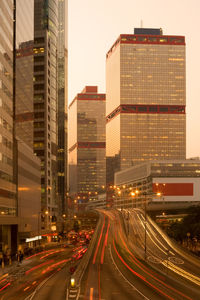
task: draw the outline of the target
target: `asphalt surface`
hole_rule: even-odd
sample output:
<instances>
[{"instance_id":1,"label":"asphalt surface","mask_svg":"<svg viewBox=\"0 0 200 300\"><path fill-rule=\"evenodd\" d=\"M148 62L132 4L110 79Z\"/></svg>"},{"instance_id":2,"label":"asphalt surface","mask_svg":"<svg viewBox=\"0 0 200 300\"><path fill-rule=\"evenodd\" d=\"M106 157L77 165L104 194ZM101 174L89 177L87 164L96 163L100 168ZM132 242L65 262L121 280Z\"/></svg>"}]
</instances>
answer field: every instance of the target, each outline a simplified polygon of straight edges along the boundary
<instances>
[{"instance_id":1,"label":"asphalt surface","mask_svg":"<svg viewBox=\"0 0 200 300\"><path fill-rule=\"evenodd\" d=\"M125 210L122 214L115 210L103 210L99 213L102 215L99 234L91 254L87 268L82 277L79 293L79 299L100 300L125 300L136 299L158 300L162 299L181 300L200 300L200 261L182 250L175 246L149 218L145 220L142 210ZM0 276L0 300L67 300L67 286L70 276L69 270L72 265L73 248L68 248L60 247L46 251L25 259L21 265L13 267L12 272ZM145 242L145 221L146 223L146 256L144 250Z\"/></svg>"},{"instance_id":2,"label":"asphalt surface","mask_svg":"<svg viewBox=\"0 0 200 300\"><path fill-rule=\"evenodd\" d=\"M54 294L54 297L56 292L57 296L53 299L59 300L60 299L66 299L66 281L69 275L69 269L71 262L72 253L73 253L72 248L56 247L56 248L48 250L41 252L29 257L25 258L22 264L15 265L15 267L11 268L9 272L4 274L0 278L0 300L24 300L35 299L37 293L44 291L44 288L48 298L44 298L44 292L41 297L36 299L51 299L49 297L50 293ZM51 284L51 292L50 289L49 284ZM60 277L62 280L58 280ZM57 280L59 283L57 286ZM63 294L62 296L59 294Z\"/></svg>"},{"instance_id":3,"label":"asphalt surface","mask_svg":"<svg viewBox=\"0 0 200 300\"><path fill-rule=\"evenodd\" d=\"M187 255L187 264L185 255L184 257L179 253L174 253L175 249L169 246L168 242L162 238L162 233L159 233L151 224L147 224L147 242L146 261L144 254L144 221L142 213L134 211L124 213L125 223L116 211L100 211L104 216L101 226L101 230L92 254L86 271L82 279L81 289L79 299L96 299L107 300L114 299L118 300L135 299L149 299L153 300L162 299L195 299L200 299L199 272L198 263Z\"/></svg>"}]
</instances>

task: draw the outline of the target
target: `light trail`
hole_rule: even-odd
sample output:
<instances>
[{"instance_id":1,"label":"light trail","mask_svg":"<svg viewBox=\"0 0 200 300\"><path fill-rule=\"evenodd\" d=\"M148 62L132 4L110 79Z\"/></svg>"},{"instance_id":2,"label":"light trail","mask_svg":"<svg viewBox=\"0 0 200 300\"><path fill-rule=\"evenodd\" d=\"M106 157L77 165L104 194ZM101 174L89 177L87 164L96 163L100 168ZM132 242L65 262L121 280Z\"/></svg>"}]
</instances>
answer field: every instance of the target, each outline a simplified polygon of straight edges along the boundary
<instances>
[{"instance_id":1,"label":"light trail","mask_svg":"<svg viewBox=\"0 0 200 300\"><path fill-rule=\"evenodd\" d=\"M167 262L166 260L161 263L166 266L173 271L178 274L194 283L198 285L199 287L200 285L200 277L198 277L190 273L179 267L175 265L171 262L168 260Z\"/></svg>"},{"instance_id":2,"label":"light trail","mask_svg":"<svg viewBox=\"0 0 200 300\"><path fill-rule=\"evenodd\" d=\"M49 271L50 271L54 268L63 263L65 263L70 260L71 260L71 258L69 259L65 259L61 261L54 264L53 264L44 270L43 269L42 274L44 274Z\"/></svg>"},{"instance_id":3,"label":"light trail","mask_svg":"<svg viewBox=\"0 0 200 300\"><path fill-rule=\"evenodd\" d=\"M145 282L151 287L157 291L161 294L168 298L168 299L175 300L175 299L165 293L154 285L150 283L147 279L138 273L133 270L123 259L118 252L115 245L114 239L113 238L113 243L114 249L118 257L121 261L127 268L128 270L141 279Z\"/></svg>"},{"instance_id":4,"label":"light trail","mask_svg":"<svg viewBox=\"0 0 200 300\"><path fill-rule=\"evenodd\" d=\"M110 224L110 220L109 218L109 222L107 226L107 229L105 237L103 246L101 256L101 264L103 264L104 258L104 256L105 248L107 244L108 235Z\"/></svg>"},{"instance_id":5,"label":"light trail","mask_svg":"<svg viewBox=\"0 0 200 300\"><path fill-rule=\"evenodd\" d=\"M137 259L130 251L122 238L121 236L122 243L124 244L124 245L127 251L130 255L133 262L134 263L146 273L150 276L155 280L157 281L169 289L170 289L174 292L189 300L191 300L191 298L179 291L171 286L167 284L163 281L159 279L152 274L148 272L146 271L148 270L145 270L144 266L141 262L139 265L139 261Z\"/></svg>"},{"instance_id":6,"label":"light trail","mask_svg":"<svg viewBox=\"0 0 200 300\"><path fill-rule=\"evenodd\" d=\"M40 260L54 254L65 251L64 249L59 249L61 250L58 250L48 253L41 257L40 256Z\"/></svg>"},{"instance_id":7,"label":"light trail","mask_svg":"<svg viewBox=\"0 0 200 300\"><path fill-rule=\"evenodd\" d=\"M93 300L93 288L90 288L90 300Z\"/></svg>"},{"instance_id":8,"label":"light trail","mask_svg":"<svg viewBox=\"0 0 200 300\"><path fill-rule=\"evenodd\" d=\"M30 269L25 272L26 276L27 275L31 272L39 268L43 267L43 266L51 263L55 261L54 260L50 260L48 261L47 261L41 264L37 265Z\"/></svg>"},{"instance_id":9,"label":"light trail","mask_svg":"<svg viewBox=\"0 0 200 300\"><path fill-rule=\"evenodd\" d=\"M93 259L93 264L95 264L97 254L101 240L103 232L103 230L105 226L105 214L104 217L104 221L101 232L97 246Z\"/></svg>"},{"instance_id":10,"label":"light trail","mask_svg":"<svg viewBox=\"0 0 200 300\"><path fill-rule=\"evenodd\" d=\"M42 254L45 253L52 251L52 248L51 250L47 250L40 252L37 253L25 258L25 260L27 260L34 257Z\"/></svg>"},{"instance_id":11,"label":"light trail","mask_svg":"<svg viewBox=\"0 0 200 300\"><path fill-rule=\"evenodd\" d=\"M9 283L8 283L0 289L0 291L4 290L5 288L11 285L10 281Z\"/></svg>"}]
</instances>

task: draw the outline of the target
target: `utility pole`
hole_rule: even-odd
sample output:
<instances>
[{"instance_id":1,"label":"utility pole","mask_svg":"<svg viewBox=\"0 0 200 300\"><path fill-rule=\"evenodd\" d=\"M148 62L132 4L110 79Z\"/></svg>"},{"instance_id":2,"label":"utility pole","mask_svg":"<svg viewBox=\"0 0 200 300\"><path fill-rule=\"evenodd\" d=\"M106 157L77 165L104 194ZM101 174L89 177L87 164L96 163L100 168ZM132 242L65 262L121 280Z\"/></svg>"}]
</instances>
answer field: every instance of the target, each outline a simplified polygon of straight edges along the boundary
<instances>
[{"instance_id":1,"label":"utility pole","mask_svg":"<svg viewBox=\"0 0 200 300\"><path fill-rule=\"evenodd\" d=\"M145 259L146 261L146 254L147 246L146 248L147 244L146 246L147 242L146 244L147 240L147 223L146 225L147 221L147 211L146 213L147 207L147 202L146 204L147 200L147 196L146 192L144 193L145 197L145 226L144 241L144 245Z\"/></svg>"}]
</instances>

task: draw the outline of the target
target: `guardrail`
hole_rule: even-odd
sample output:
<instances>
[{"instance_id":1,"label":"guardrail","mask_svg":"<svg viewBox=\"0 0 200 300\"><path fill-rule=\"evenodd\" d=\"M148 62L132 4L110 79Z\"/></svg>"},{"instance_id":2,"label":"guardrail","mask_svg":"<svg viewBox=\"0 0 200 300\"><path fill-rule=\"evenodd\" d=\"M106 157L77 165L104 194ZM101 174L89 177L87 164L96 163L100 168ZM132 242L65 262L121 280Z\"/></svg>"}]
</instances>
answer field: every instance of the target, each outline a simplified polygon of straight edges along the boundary
<instances>
[{"instance_id":1,"label":"guardrail","mask_svg":"<svg viewBox=\"0 0 200 300\"><path fill-rule=\"evenodd\" d=\"M71 278L71 280L69 283L69 290L72 289L76 289L78 293L78 289L80 286L81 280L84 273L87 267L96 242L98 235L99 237L100 225L102 222L103 218L101 214L100 213L99 218L95 231L89 244L87 252L86 252L81 260L81 261ZM70 287L70 283L72 284L73 282L73 286L71 285ZM67 291L68 296L69 295L69 291ZM75 297L73 297L74 299L75 299ZM66 297L69 298L71 297ZM76 300L77 298L76 296Z\"/></svg>"}]
</instances>

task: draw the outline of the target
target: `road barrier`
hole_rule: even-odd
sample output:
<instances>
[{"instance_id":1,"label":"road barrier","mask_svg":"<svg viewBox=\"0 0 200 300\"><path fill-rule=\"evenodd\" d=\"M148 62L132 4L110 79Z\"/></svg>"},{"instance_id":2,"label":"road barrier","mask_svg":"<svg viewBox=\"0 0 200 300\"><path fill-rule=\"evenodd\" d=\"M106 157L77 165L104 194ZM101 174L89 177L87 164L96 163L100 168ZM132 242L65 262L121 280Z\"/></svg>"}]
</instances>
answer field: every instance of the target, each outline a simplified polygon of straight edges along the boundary
<instances>
[{"instance_id":1,"label":"road barrier","mask_svg":"<svg viewBox=\"0 0 200 300\"><path fill-rule=\"evenodd\" d=\"M103 219L103 217L100 213L99 218L95 231L89 244L87 252L86 252L81 260L81 261L77 268L70 279L70 280L67 291L67 299L71 299L70 295L73 295L73 299L78 299L82 277L88 265L92 253L98 237L100 233L100 224L101 226ZM76 298L73 292L74 291L76 291Z\"/></svg>"}]
</instances>

